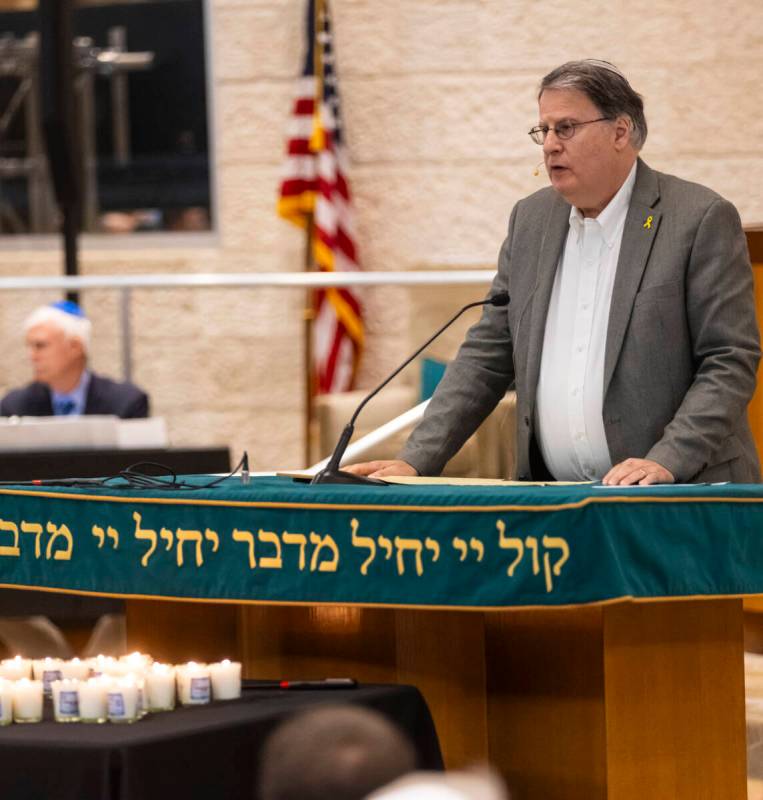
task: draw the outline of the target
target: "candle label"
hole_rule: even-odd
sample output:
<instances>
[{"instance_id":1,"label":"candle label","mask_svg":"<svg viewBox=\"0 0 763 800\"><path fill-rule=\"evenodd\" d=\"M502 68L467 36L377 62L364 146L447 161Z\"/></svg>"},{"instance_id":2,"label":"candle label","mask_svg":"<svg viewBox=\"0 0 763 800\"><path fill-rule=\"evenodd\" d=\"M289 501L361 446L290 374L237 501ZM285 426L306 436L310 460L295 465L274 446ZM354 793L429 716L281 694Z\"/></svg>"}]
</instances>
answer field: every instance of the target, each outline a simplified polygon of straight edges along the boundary
<instances>
[{"instance_id":1,"label":"candle label","mask_svg":"<svg viewBox=\"0 0 763 800\"><path fill-rule=\"evenodd\" d=\"M62 674L60 670L44 670L42 678L43 678L43 688L45 692L50 692L50 684L54 681L58 680L62 680Z\"/></svg>"},{"instance_id":2,"label":"candle label","mask_svg":"<svg viewBox=\"0 0 763 800\"><path fill-rule=\"evenodd\" d=\"M210 681L209 677L198 677L190 679L190 699L192 700L204 702L209 702L210 698Z\"/></svg>"},{"instance_id":3,"label":"candle label","mask_svg":"<svg viewBox=\"0 0 763 800\"><path fill-rule=\"evenodd\" d=\"M108 693L108 715L111 717L125 717L125 709L124 698L121 693Z\"/></svg>"},{"instance_id":4,"label":"candle label","mask_svg":"<svg viewBox=\"0 0 763 800\"><path fill-rule=\"evenodd\" d=\"M63 715L77 716L79 713L78 692L74 691L61 691L59 694L59 712Z\"/></svg>"}]
</instances>

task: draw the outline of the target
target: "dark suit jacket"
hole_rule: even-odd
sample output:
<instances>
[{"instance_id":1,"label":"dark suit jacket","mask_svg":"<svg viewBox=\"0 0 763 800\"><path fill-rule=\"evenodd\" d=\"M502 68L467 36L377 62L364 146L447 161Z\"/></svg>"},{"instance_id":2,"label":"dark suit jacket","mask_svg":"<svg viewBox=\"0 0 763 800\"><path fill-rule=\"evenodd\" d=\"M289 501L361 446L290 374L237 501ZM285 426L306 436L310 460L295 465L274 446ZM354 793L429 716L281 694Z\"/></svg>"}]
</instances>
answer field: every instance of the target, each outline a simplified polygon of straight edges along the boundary
<instances>
[{"instance_id":1,"label":"dark suit jacket","mask_svg":"<svg viewBox=\"0 0 763 800\"><path fill-rule=\"evenodd\" d=\"M121 418L143 418L149 416L149 401L146 393L133 384L126 382L118 382L92 373L86 400L85 415L115 415ZM10 391L0 402L0 416L50 416L54 414L52 405L51 392L47 385L35 382L24 387Z\"/></svg>"},{"instance_id":2,"label":"dark suit jacket","mask_svg":"<svg viewBox=\"0 0 763 800\"><path fill-rule=\"evenodd\" d=\"M612 464L630 457L650 458L668 468L678 482L732 481L760 482L760 467L747 419L747 406L754 392L760 351L749 256L738 213L730 203L707 188L654 171L639 159L635 185L625 224L610 309L605 349L603 419ZM536 396L546 319L556 270L569 226L570 206L550 187L519 202L513 210L491 293L507 290L512 300L507 308L487 306L440 383L419 426L414 431L400 457L423 474L437 474L511 386L517 392L517 469L520 479L530 478Z\"/></svg>"}]
</instances>

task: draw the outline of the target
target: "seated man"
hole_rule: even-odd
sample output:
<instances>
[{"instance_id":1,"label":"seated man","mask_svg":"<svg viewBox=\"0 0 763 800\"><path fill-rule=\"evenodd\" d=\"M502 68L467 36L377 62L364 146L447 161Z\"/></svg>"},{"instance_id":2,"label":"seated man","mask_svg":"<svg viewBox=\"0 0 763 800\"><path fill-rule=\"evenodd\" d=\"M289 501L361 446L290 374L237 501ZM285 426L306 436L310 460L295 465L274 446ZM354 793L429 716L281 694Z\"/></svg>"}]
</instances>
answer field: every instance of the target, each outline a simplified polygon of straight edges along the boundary
<instances>
[{"instance_id":1,"label":"seated man","mask_svg":"<svg viewBox=\"0 0 763 800\"><path fill-rule=\"evenodd\" d=\"M24 387L10 391L0 402L0 416L38 416L96 414L115 415L121 418L140 418L149 416L149 403L147 395L133 384L116 382L91 372L87 367L87 361L91 324L77 304L70 301L60 301L36 309L27 319L24 326L29 354L36 381Z\"/></svg>"}]
</instances>

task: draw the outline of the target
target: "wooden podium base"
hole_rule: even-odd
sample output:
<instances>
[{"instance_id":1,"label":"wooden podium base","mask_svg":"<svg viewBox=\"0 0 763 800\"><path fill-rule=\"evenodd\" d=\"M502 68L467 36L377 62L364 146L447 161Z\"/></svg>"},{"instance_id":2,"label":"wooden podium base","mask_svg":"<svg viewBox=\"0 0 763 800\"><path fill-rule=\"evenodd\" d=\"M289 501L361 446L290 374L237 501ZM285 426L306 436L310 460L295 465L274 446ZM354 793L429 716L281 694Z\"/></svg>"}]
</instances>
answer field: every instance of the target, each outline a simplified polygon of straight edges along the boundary
<instances>
[{"instance_id":1,"label":"wooden podium base","mask_svg":"<svg viewBox=\"0 0 763 800\"><path fill-rule=\"evenodd\" d=\"M422 691L432 712L448 768L488 761L503 773L516 800L641 800L718 798L744 800L746 788L742 601L737 599L639 603L622 603L597 607L489 613L340 607L230 606L131 601L128 605L128 638L131 648L144 649L165 660L209 659L239 655L247 678L311 678L352 676L362 681L411 683Z\"/></svg>"}]
</instances>

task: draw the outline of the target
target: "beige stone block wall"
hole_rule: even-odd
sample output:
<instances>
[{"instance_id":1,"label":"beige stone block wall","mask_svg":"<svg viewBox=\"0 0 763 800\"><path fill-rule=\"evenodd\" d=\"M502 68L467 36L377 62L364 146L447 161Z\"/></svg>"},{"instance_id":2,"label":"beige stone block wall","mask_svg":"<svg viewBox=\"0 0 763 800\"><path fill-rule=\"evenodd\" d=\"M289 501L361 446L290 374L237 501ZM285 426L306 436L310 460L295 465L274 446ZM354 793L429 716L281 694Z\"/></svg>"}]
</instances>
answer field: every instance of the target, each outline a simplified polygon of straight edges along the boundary
<instances>
[{"instance_id":1,"label":"beige stone block wall","mask_svg":"<svg viewBox=\"0 0 763 800\"><path fill-rule=\"evenodd\" d=\"M531 174L542 153L524 133L536 120L535 91L539 78L555 65L571 58L594 56L617 62L645 98L650 134L643 156L653 166L711 186L736 204L746 225L763 224L763 122L760 81L763 70L763 7L758 0L740 0L722 7L707 0L648 5L598 0L532 2L526 0L333 0L338 67L352 171L360 251L366 270L414 269L426 265L493 265L513 202L546 183ZM133 300L135 380L151 391L154 412L166 416L174 444L230 444L236 456L246 446L256 469L303 463L303 296L298 290L135 290ZM302 234L276 217L274 209L294 80L302 61L303 0L209 0L210 16L218 226L216 234L166 242L150 238L84 244L81 267L84 274L301 271L303 259ZM401 360L409 348L409 292L394 286L361 291L366 308L368 347L359 378L368 387ZM0 293L0 334L4 355L0 391L26 381L28 374L18 329L26 313L56 294ZM119 375L119 304L116 294L99 290L83 298L98 335L91 355L95 370ZM56 275L63 261L55 245L0 242L0 275Z\"/></svg>"}]
</instances>

